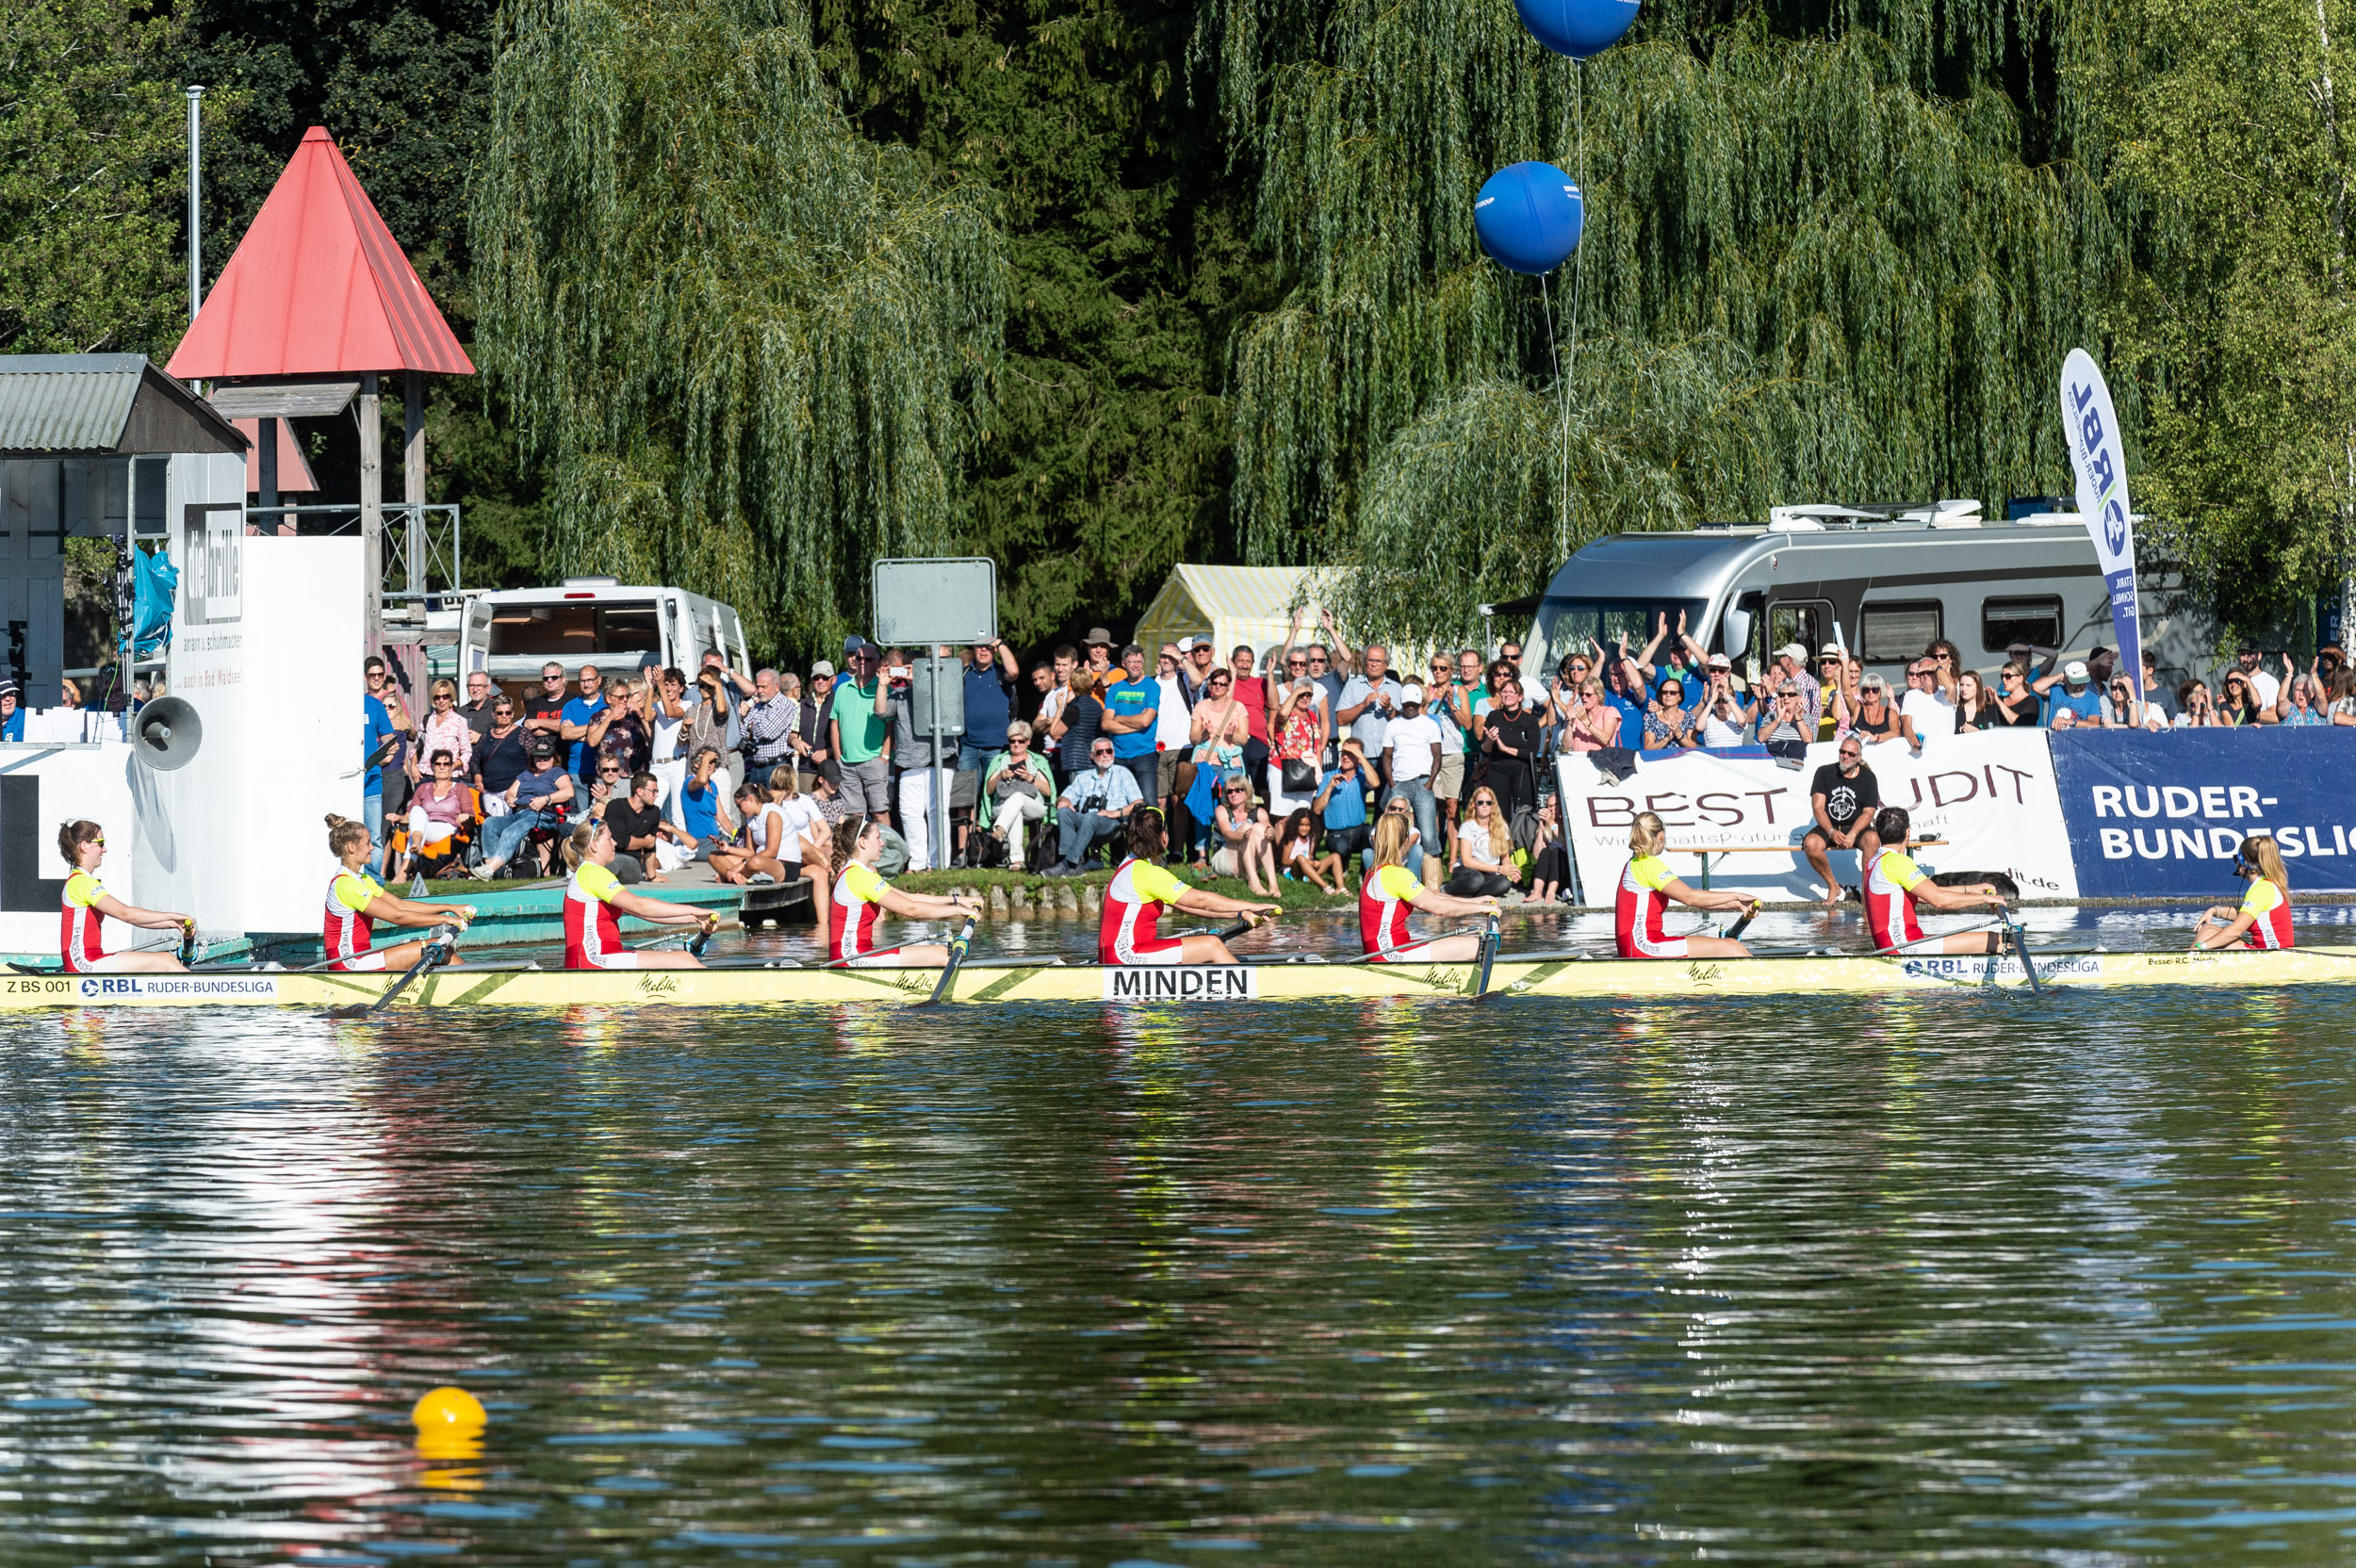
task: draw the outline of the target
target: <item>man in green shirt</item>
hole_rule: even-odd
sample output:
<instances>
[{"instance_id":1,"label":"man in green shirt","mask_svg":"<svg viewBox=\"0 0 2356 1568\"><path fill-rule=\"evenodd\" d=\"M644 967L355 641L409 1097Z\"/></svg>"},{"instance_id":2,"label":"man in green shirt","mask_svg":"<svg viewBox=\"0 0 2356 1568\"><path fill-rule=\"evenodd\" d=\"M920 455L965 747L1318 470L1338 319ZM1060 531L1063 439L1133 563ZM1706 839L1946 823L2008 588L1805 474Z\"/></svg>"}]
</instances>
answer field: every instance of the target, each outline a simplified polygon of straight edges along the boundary
<instances>
[{"instance_id":1,"label":"man in green shirt","mask_svg":"<svg viewBox=\"0 0 2356 1568\"><path fill-rule=\"evenodd\" d=\"M840 760L842 797L852 811L865 814L880 824L888 821L890 809L889 759L891 750L890 720L875 710L879 688L879 648L856 636L846 641L844 675L837 686L829 724L831 751Z\"/></svg>"}]
</instances>

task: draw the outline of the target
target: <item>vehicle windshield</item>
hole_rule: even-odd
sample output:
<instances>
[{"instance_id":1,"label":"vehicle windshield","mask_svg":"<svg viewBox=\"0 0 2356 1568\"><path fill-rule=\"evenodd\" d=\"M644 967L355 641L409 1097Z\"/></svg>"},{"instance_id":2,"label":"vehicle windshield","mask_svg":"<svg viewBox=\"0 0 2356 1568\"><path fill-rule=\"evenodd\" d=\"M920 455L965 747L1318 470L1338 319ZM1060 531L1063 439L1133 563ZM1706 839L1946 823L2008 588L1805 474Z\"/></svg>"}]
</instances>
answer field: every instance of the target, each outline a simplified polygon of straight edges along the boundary
<instances>
[{"instance_id":1,"label":"vehicle windshield","mask_svg":"<svg viewBox=\"0 0 2356 1568\"><path fill-rule=\"evenodd\" d=\"M524 656L574 662L624 655L661 654L663 644L654 601L578 602L533 605L510 603L492 606L487 650L492 657Z\"/></svg>"},{"instance_id":2,"label":"vehicle windshield","mask_svg":"<svg viewBox=\"0 0 2356 1568\"><path fill-rule=\"evenodd\" d=\"M1526 681L1534 682L1533 691L1552 682L1560 661L1574 650L1593 657L1595 645L1600 645L1607 659L1614 657L1614 642L1624 639L1628 656L1634 659L1653 636L1661 615L1666 614L1671 638L1655 656L1656 662L1665 662L1667 646L1674 645L1679 613L1686 617L1687 632L1707 648L1709 641L1701 623L1707 605L1702 599L1622 597L1595 598L1548 596L1541 603L1522 663Z\"/></svg>"}]
</instances>

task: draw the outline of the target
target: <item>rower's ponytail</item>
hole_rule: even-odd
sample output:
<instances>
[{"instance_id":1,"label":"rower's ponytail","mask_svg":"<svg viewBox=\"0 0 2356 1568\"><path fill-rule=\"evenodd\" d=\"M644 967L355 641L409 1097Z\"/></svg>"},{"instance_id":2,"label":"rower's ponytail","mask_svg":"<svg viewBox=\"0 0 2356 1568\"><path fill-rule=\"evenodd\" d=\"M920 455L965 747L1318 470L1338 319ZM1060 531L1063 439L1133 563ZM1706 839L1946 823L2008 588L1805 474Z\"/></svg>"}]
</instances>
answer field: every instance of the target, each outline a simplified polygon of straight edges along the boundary
<instances>
[{"instance_id":1,"label":"rower's ponytail","mask_svg":"<svg viewBox=\"0 0 2356 1568\"><path fill-rule=\"evenodd\" d=\"M1645 811L1637 814L1633 821L1629 840L1629 850L1638 858L1658 856L1665 843L1665 825L1655 812Z\"/></svg>"},{"instance_id":2,"label":"rower's ponytail","mask_svg":"<svg viewBox=\"0 0 2356 1568\"><path fill-rule=\"evenodd\" d=\"M846 867L855 859L857 847L870 824L868 817L856 813L846 817L834 826L832 843L832 865Z\"/></svg>"},{"instance_id":3,"label":"rower's ponytail","mask_svg":"<svg viewBox=\"0 0 2356 1568\"><path fill-rule=\"evenodd\" d=\"M102 837L104 830L97 823L83 819L62 823L58 828L57 842L60 853L69 868L79 870L78 851L82 844Z\"/></svg>"},{"instance_id":4,"label":"rower's ponytail","mask_svg":"<svg viewBox=\"0 0 2356 1568\"><path fill-rule=\"evenodd\" d=\"M1381 816L1371 836L1376 866L1403 866L1412 827L1411 820L1402 814L1386 810Z\"/></svg>"},{"instance_id":5,"label":"rower's ponytail","mask_svg":"<svg viewBox=\"0 0 2356 1568\"><path fill-rule=\"evenodd\" d=\"M598 832L607 826L601 819L589 818L577 825L563 845L562 855L568 871L577 870L585 862L588 851Z\"/></svg>"},{"instance_id":6,"label":"rower's ponytail","mask_svg":"<svg viewBox=\"0 0 2356 1568\"><path fill-rule=\"evenodd\" d=\"M2245 838L2240 847L2241 858L2255 867L2263 876L2274 883L2286 897L2289 891L2287 874L2275 839L2270 835L2252 835Z\"/></svg>"},{"instance_id":7,"label":"rower's ponytail","mask_svg":"<svg viewBox=\"0 0 2356 1568\"><path fill-rule=\"evenodd\" d=\"M332 856L338 860L354 845L372 841L371 835L364 823L352 821L329 812L325 818L328 833L328 845Z\"/></svg>"}]
</instances>

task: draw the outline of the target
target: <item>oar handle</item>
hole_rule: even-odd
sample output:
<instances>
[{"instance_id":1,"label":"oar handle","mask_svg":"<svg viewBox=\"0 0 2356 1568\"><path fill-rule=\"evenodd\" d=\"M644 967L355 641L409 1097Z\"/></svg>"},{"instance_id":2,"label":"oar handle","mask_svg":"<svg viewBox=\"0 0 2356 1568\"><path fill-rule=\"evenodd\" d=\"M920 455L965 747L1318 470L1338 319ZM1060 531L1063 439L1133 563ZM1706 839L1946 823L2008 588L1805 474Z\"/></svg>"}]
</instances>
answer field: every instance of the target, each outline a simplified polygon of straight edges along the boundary
<instances>
[{"instance_id":1,"label":"oar handle","mask_svg":"<svg viewBox=\"0 0 2356 1568\"><path fill-rule=\"evenodd\" d=\"M695 936L689 939L685 945L685 952L700 960L708 943L717 927L717 917L708 913L701 917L700 928Z\"/></svg>"}]
</instances>

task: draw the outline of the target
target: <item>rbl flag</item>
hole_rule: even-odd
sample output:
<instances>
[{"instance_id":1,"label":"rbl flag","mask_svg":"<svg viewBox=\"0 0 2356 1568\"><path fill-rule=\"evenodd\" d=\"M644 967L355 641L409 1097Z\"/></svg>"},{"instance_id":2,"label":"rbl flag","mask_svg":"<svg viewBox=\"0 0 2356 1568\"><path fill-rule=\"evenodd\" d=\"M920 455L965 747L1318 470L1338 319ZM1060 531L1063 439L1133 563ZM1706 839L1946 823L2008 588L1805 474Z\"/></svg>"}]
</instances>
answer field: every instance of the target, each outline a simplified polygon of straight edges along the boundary
<instances>
[{"instance_id":1,"label":"rbl flag","mask_svg":"<svg viewBox=\"0 0 2356 1568\"><path fill-rule=\"evenodd\" d=\"M2119 422L2102 372L2085 350L2072 350L2065 361L2060 381L2060 405L2075 473L2078 509L2085 517L2108 590L2118 652L2118 669L2139 691L2140 653L2139 614L2131 507Z\"/></svg>"}]
</instances>

